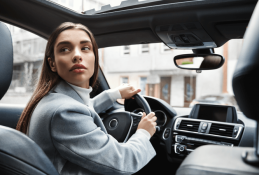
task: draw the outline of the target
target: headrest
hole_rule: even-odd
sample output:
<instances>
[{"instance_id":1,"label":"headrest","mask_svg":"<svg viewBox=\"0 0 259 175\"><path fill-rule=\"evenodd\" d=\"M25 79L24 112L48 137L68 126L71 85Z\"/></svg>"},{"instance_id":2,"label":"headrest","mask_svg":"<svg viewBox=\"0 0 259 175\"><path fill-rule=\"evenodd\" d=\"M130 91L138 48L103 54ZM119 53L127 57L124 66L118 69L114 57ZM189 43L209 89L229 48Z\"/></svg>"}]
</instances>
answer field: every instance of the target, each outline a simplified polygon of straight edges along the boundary
<instances>
[{"instance_id":1,"label":"headrest","mask_svg":"<svg viewBox=\"0 0 259 175\"><path fill-rule=\"evenodd\" d=\"M243 113L249 118L259 121L259 31L259 4L257 3L250 21L245 34L244 39L243 45L236 67L232 80L233 90L238 104Z\"/></svg>"},{"instance_id":2,"label":"headrest","mask_svg":"<svg viewBox=\"0 0 259 175\"><path fill-rule=\"evenodd\" d=\"M0 23L0 99L2 99L2 98L8 89L10 85L12 79L13 65L13 50L11 34L9 30L6 25L1 22Z\"/></svg>"}]
</instances>

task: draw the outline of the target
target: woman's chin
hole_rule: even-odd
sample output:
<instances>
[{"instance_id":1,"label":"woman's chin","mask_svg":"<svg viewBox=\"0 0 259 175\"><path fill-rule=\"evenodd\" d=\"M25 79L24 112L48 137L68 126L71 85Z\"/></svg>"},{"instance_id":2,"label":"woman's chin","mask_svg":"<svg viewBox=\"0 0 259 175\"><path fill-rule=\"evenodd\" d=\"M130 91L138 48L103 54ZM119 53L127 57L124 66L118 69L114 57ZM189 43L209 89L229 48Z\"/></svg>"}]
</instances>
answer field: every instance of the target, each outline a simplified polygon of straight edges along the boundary
<instances>
[{"instance_id":1,"label":"woman's chin","mask_svg":"<svg viewBox=\"0 0 259 175\"><path fill-rule=\"evenodd\" d=\"M72 84L80 87L84 87L85 88L86 86L86 89L89 85L89 79L85 78L75 78L72 80L71 80L66 81Z\"/></svg>"}]
</instances>

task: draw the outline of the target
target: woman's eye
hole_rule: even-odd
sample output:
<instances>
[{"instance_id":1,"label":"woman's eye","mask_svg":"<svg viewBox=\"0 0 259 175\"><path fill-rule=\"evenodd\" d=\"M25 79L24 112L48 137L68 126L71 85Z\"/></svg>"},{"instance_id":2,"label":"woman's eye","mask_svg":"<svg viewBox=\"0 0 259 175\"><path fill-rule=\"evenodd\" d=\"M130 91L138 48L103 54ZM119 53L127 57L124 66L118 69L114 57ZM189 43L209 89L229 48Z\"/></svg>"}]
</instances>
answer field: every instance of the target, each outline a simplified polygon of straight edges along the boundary
<instances>
[{"instance_id":1,"label":"woman's eye","mask_svg":"<svg viewBox=\"0 0 259 175\"><path fill-rule=\"evenodd\" d=\"M82 50L90 50L90 48L88 47L83 47Z\"/></svg>"},{"instance_id":2,"label":"woman's eye","mask_svg":"<svg viewBox=\"0 0 259 175\"><path fill-rule=\"evenodd\" d=\"M67 48L63 48L59 51L64 52L69 51L69 49Z\"/></svg>"}]
</instances>

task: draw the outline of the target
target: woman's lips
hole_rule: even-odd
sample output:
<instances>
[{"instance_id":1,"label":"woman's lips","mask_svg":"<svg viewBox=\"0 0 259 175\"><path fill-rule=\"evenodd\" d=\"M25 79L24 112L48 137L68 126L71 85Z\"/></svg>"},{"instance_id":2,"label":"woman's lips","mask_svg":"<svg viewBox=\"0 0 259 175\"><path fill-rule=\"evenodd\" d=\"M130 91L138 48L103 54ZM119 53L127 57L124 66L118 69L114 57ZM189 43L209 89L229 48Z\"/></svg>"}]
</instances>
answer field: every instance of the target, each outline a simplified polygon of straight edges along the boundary
<instances>
[{"instance_id":1,"label":"woman's lips","mask_svg":"<svg viewBox=\"0 0 259 175\"><path fill-rule=\"evenodd\" d=\"M79 68L75 69L73 69L72 72L77 73L82 73L86 70L85 69Z\"/></svg>"},{"instance_id":2,"label":"woman's lips","mask_svg":"<svg viewBox=\"0 0 259 175\"><path fill-rule=\"evenodd\" d=\"M86 67L84 65L80 64L76 64L72 66L70 70L72 71L74 69L86 69Z\"/></svg>"}]
</instances>

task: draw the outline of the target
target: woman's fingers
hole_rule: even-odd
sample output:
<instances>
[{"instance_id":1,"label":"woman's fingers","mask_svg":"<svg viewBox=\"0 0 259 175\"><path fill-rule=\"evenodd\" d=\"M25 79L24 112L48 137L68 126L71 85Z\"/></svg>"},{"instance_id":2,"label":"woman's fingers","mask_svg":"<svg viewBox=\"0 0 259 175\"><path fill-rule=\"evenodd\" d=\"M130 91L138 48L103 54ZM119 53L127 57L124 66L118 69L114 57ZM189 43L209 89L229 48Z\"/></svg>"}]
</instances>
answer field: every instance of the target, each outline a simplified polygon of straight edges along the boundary
<instances>
[{"instance_id":1,"label":"woman's fingers","mask_svg":"<svg viewBox=\"0 0 259 175\"><path fill-rule=\"evenodd\" d=\"M155 113L154 112L150 112L148 115L149 120L150 119L154 117L155 115Z\"/></svg>"},{"instance_id":2,"label":"woman's fingers","mask_svg":"<svg viewBox=\"0 0 259 175\"><path fill-rule=\"evenodd\" d=\"M150 119L154 122L158 119L157 118L155 115L154 117Z\"/></svg>"},{"instance_id":3,"label":"woman's fingers","mask_svg":"<svg viewBox=\"0 0 259 175\"><path fill-rule=\"evenodd\" d=\"M141 119L143 119L146 115L146 113L144 111Z\"/></svg>"},{"instance_id":4,"label":"woman's fingers","mask_svg":"<svg viewBox=\"0 0 259 175\"><path fill-rule=\"evenodd\" d=\"M132 96L140 92L141 90L142 89L137 89L132 91Z\"/></svg>"}]
</instances>

